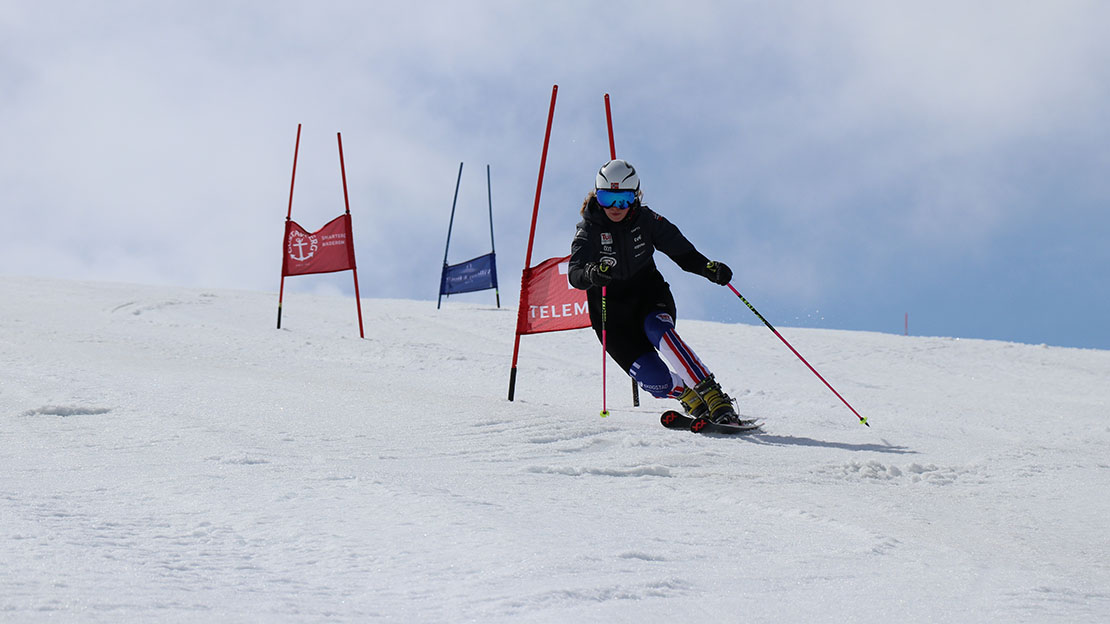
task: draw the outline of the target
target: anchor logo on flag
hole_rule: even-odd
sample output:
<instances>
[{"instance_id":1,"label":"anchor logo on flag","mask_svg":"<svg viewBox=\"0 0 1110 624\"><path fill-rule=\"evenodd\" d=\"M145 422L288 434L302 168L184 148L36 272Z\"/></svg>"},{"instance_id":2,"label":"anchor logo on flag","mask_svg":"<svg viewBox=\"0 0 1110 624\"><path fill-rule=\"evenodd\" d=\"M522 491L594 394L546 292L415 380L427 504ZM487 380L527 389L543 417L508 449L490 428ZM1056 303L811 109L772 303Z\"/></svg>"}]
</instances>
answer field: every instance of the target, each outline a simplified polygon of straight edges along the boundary
<instances>
[{"instance_id":1,"label":"anchor logo on flag","mask_svg":"<svg viewBox=\"0 0 1110 624\"><path fill-rule=\"evenodd\" d=\"M298 262L303 262L308 260L313 257L318 249L318 242L316 237L295 229L290 232L288 243L287 252L290 258Z\"/></svg>"}]
</instances>

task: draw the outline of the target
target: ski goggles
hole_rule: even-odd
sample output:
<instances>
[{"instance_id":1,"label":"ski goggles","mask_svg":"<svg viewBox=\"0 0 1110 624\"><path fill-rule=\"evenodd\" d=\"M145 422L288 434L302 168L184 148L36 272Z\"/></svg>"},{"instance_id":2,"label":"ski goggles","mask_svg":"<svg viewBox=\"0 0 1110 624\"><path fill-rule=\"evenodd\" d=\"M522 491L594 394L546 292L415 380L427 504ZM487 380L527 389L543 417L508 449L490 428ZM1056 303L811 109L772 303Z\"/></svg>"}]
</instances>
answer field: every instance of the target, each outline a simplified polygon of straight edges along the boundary
<instances>
[{"instance_id":1,"label":"ski goggles","mask_svg":"<svg viewBox=\"0 0 1110 624\"><path fill-rule=\"evenodd\" d=\"M636 190L620 190L596 189L596 195L597 201L600 206L607 208L629 209L636 200Z\"/></svg>"}]
</instances>

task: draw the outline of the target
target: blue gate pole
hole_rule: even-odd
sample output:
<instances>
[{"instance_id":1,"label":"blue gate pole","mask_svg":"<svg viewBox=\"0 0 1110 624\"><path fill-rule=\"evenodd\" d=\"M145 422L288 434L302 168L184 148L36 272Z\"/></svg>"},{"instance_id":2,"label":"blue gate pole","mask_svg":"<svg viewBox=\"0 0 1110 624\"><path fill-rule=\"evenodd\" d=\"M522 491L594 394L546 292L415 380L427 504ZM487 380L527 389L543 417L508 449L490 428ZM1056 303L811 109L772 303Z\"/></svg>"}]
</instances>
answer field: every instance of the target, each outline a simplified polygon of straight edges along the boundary
<instances>
[{"instance_id":1,"label":"blue gate pole","mask_svg":"<svg viewBox=\"0 0 1110 624\"><path fill-rule=\"evenodd\" d=\"M487 163L487 185L489 205L490 228L491 234L491 249L492 271L493 283L497 307L500 308L499 292L497 283L496 260L496 254L495 250L492 205L492 193L490 177L490 167Z\"/></svg>"},{"instance_id":2,"label":"blue gate pole","mask_svg":"<svg viewBox=\"0 0 1110 624\"><path fill-rule=\"evenodd\" d=\"M443 264L443 269L441 273L441 281L439 291L439 297L437 301L437 309L440 309L443 293L443 277L446 272L450 240L457 201L457 199L463 166L463 162L460 163L452 207L447 236L447 240Z\"/></svg>"}]
</instances>

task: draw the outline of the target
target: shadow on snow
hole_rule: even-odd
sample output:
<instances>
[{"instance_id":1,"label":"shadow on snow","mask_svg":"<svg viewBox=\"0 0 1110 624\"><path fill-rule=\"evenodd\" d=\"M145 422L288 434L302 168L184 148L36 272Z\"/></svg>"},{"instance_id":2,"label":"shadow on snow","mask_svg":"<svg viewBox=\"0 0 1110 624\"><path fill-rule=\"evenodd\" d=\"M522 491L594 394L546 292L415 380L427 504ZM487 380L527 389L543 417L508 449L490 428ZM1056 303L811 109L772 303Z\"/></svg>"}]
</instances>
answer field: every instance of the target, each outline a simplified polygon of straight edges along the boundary
<instances>
[{"instance_id":1,"label":"shadow on snow","mask_svg":"<svg viewBox=\"0 0 1110 624\"><path fill-rule=\"evenodd\" d=\"M904 446L892 445L884 440L882 444L869 443L865 444L857 444L822 441L811 438L785 435L753 434L744 438L754 443L778 446L800 446L830 448L858 452L875 452L895 454L916 454L917 452Z\"/></svg>"}]
</instances>

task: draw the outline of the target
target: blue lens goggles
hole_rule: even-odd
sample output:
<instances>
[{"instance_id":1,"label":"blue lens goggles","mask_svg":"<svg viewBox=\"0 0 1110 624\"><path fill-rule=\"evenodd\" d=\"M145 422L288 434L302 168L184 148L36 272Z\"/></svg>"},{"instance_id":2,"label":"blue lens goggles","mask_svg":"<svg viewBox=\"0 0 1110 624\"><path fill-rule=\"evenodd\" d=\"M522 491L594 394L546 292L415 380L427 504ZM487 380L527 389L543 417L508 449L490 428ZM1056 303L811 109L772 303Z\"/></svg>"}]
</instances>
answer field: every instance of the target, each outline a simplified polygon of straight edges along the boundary
<instances>
[{"instance_id":1,"label":"blue lens goggles","mask_svg":"<svg viewBox=\"0 0 1110 624\"><path fill-rule=\"evenodd\" d=\"M636 200L636 190L618 190L596 189L596 197L599 205L603 207L610 208L628 209L633 205Z\"/></svg>"}]
</instances>

